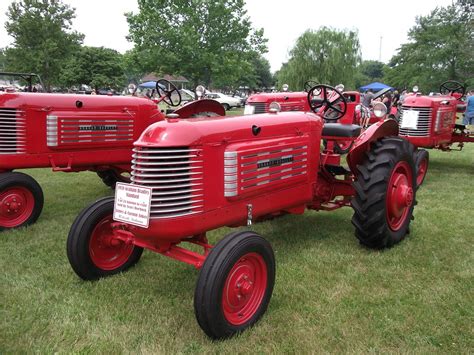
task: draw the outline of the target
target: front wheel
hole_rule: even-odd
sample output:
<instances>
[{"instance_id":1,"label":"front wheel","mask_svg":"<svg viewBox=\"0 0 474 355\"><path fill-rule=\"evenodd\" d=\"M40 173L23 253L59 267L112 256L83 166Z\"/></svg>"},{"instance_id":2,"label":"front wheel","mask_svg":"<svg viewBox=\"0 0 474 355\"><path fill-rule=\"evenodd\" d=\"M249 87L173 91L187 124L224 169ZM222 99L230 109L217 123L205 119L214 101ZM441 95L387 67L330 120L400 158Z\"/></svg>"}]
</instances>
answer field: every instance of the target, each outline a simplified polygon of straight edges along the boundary
<instances>
[{"instance_id":1,"label":"front wheel","mask_svg":"<svg viewBox=\"0 0 474 355\"><path fill-rule=\"evenodd\" d=\"M37 181L28 175L16 172L9 172L0 174L0 231L26 226L35 223L42 211L44 200L43 192Z\"/></svg>"},{"instance_id":2,"label":"front wheel","mask_svg":"<svg viewBox=\"0 0 474 355\"><path fill-rule=\"evenodd\" d=\"M97 201L82 211L78 216L71 227L67 241L67 255L71 266L78 276L85 280L93 280L125 271L137 263L141 256L143 249L132 244L127 244L120 240L114 238L112 229L114 201L114 197L108 197Z\"/></svg>"},{"instance_id":3,"label":"front wheel","mask_svg":"<svg viewBox=\"0 0 474 355\"><path fill-rule=\"evenodd\" d=\"M229 111L231 108L229 104L225 103L221 105L224 107L225 111Z\"/></svg>"},{"instance_id":4,"label":"front wheel","mask_svg":"<svg viewBox=\"0 0 474 355\"><path fill-rule=\"evenodd\" d=\"M352 222L356 229L355 233L361 244L371 248L378 249L390 247L402 240L408 232L409 225L411 221L415 204L416 186L416 170L413 158L414 147L407 141L398 137L387 137L373 143L370 151L366 153L365 159L358 166L354 187L356 192L351 202L354 212Z\"/></svg>"},{"instance_id":5,"label":"front wheel","mask_svg":"<svg viewBox=\"0 0 474 355\"><path fill-rule=\"evenodd\" d=\"M417 170L416 181L416 188L418 189L422 184L426 176L427 170L428 170L429 160L429 152L424 149L420 149L415 152L415 165Z\"/></svg>"},{"instance_id":6,"label":"front wheel","mask_svg":"<svg viewBox=\"0 0 474 355\"><path fill-rule=\"evenodd\" d=\"M275 263L273 251L269 243L258 234L249 231L230 233L212 249L205 262L200 272L195 291L194 304L196 317L200 326L209 337L216 339L227 338L250 327L260 319L266 310L272 294L275 278Z\"/></svg>"}]
</instances>

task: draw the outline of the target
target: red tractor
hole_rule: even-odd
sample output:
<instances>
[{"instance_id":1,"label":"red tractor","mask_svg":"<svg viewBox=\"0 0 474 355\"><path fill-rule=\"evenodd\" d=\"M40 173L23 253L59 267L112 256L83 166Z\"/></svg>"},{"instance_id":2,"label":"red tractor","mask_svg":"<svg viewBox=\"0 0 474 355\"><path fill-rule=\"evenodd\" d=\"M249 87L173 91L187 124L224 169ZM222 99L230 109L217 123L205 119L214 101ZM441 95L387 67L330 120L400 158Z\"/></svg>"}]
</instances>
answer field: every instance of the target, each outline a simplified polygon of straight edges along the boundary
<instances>
[{"instance_id":1,"label":"red tractor","mask_svg":"<svg viewBox=\"0 0 474 355\"><path fill-rule=\"evenodd\" d=\"M23 173L12 171L18 169L51 167L53 171L74 172L89 170L96 172L106 185L114 186L117 181L129 181L131 149L143 130L151 124L165 118L155 102L145 98L129 97L109 97L105 96L7 92L0 94L0 231L34 223L41 213L43 205L43 192L38 183L31 177ZM185 106L176 111L183 117L189 117L203 111L213 111L219 114L225 114L220 104L209 100L204 100L197 103ZM172 106L179 104L180 96L178 91L173 85L171 90L163 90L165 83L167 88L169 83L162 80L157 82L157 90L161 100Z\"/></svg>"},{"instance_id":2,"label":"red tractor","mask_svg":"<svg viewBox=\"0 0 474 355\"><path fill-rule=\"evenodd\" d=\"M371 108L363 107L361 103L361 94L356 91L345 91L343 94L346 100L346 104L344 112L341 111L342 106L335 100L341 96L336 94L340 90L328 90L327 93L331 106L325 105L324 112L317 112L323 117L326 122L334 122L333 117L338 117L342 112L343 116L336 121L343 124L356 124L361 126L365 129L369 125L384 119L387 112L385 105L377 103ZM244 113L247 115L252 114L267 113L273 110L278 112L297 111L310 111L310 107L307 99L309 90L314 86L312 81L307 81L304 86L306 91L297 92L260 93L250 96L247 100ZM345 154L349 151L350 147L353 143L353 140L335 142L334 147L336 153ZM319 91L313 94L313 101L324 100ZM388 90L381 90L373 97L375 99L385 94Z\"/></svg>"},{"instance_id":3,"label":"red tractor","mask_svg":"<svg viewBox=\"0 0 474 355\"><path fill-rule=\"evenodd\" d=\"M371 248L379 249L393 246L406 236L413 213L416 193L416 171L413 159L413 147L408 141L398 137L398 124L393 120L381 121L371 126L361 134L361 126L336 123L324 123L323 118L314 112L320 112L332 104L327 95L333 88L320 84L309 92L308 105L313 112L272 112L265 114L238 117L172 118L152 124L134 144L132 163L131 184L117 184L116 196L99 200L82 211L71 227L67 242L67 255L74 272L83 280L93 280L125 271L138 262L144 248L192 265L200 270L195 292L194 305L197 322L210 338L226 338L251 326L264 314L271 297L275 279L275 257L269 242L251 230L232 232L213 246L206 240L206 232L224 226L238 227L287 214L303 214L307 209L329 211L348 206L354 209L352 220L359 243ZM333 142L352 139L354 143L347 157L348 169L341 165L341 155L332 152ZM200 246L204 252L198 253L179 245L185 242ZM340 92L337 98L345 110L347 102ZM323 100L313 100L316 90L323 92ZM328 141L328 148L321 150L322 138Z\"/></svg>"},{"instance_id":4,"label":"red tractor","mask_svg":"<svg viewBox=\"0 0 474 355\"><path fill-rule=\"evenodd\" d=\"M463 147L464 143L470 142L474 142L474 133L467 131L465 126L460 124L456 124L456 113L465 111L466 104L461 100L465 93L465 86L456 81L447 81L440 85L440 95L427 96L415 93L406 97L400 110L399 127L399 135L404 138L410 141L414 146L431 149L438 149L446 151L450 151L453 144L457 143L460 151ZM429 161L428 151L422 149L417 149L416 165L419 166L418 171L417 183L421 184L425 176Z\"/></svg>"}]
</instances>

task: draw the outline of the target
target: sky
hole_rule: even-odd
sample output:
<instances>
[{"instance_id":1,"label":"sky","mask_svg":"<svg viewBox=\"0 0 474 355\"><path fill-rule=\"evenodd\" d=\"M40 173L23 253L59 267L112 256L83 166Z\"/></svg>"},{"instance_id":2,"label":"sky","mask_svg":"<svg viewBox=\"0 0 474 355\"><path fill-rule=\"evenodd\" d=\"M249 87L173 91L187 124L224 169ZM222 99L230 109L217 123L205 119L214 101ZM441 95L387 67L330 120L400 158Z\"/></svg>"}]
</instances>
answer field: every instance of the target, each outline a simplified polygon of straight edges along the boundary
<instances>
[{"instance_id":1,"label":"sky","mask_svg":"<svg viewBox=\"0 0 474 355\"><path fill-rule=\"evenodd\" d=\"M263 28L268 42L268 52L264 55L269 61L273 72L279 69L282 63L289 59L288 53L294 45L298 37L307 29L317 30L321 26L358 31L363 60L380 60L387 63L401 45L407 41L407 32L415 23L416 16L429 14L436 6L447 6L454 0L398 0L394 1L348 0L246 0L246 7L254 28ZM76 9L76 16L72 27L85 35L84 44L90 46L102 46L115 49L122 53L134 46L124 38L128 33L128 27L124 13L139 11L136 0L62 0ZM13 0L0 0L0 23L4 24L7 19L5 13ZM11 44L12 40L3 28L0 31L0 49Z\"/></svg>"}]
</instances>

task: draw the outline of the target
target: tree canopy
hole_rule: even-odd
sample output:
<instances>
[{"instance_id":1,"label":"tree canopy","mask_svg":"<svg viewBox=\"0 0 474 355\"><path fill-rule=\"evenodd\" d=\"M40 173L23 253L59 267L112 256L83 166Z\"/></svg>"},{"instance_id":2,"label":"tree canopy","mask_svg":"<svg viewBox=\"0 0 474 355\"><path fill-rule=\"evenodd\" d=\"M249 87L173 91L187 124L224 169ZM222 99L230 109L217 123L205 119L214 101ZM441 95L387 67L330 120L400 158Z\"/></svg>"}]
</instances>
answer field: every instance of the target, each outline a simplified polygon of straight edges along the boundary
<instances>
[{"instance_id":1,"label":"tree canopy","mask_svg":"<svg viewBox=\"0 0 474 355\"><path fill-rule=\"evenodd\" d=\"M357 33L350 31L340 31L323 27L316 31L308 30L298 38L294 47L290 52L290 58L288 62L282 65L277 77L278 85L288 84L292 90L302 90L304 83L308 80L313 80L317 82L335 85L342 83L347 87L354 86L354 75L356 71L356 67L359 63L361 59L359 42Z\"/></svg>"},{"instance_id":2,"label":"tree canopy","mask_svg":"<svg viewBox=\"0 0 474 355\"><path fill-rule=\"evenodd\" d=\"M64 4L59 0L22 0L11 3L7 12L8 21L4 24L8 34L13 37L13 45L5 50L7 70L38 73L49 91L50 85L58 82L60 70L62 66L74 52L78 50L83 39L83 35L71 30L72 20L75 16L74 9Z\"/></svg>"},{"instance_id":3,"label":"tree canopy","mask_svg":"<svg viewBox=\"0 0 474 355\"><path fill-rule=\"evenodd\" d=\"M387 84L402 88L417 85L424 91L434 91L438 89L440 83L448 79L463 81L469 85L473 85L474 67L474 21L473 17L474 5L470 2L461 0L447 7L437 7L429 15L417 17L415 26L410 29L408 33L409 42L402 45L398 52L391 60L385 72Z\"/></svg>"},{"instance_id":4,"label":"tree canopy","mask_svg":"<svg viewBox=\"0 0 474 355\"><path fill-rule=\"evenodd\" d=\"M263 36L263 29L256 30L252 28L251 23L244 7L245 0L138 0L139 12L126 14L129 25L129 39L134 42L137 57L141 57L141 64L144 70L152 72L176 74L184 75L195 84L203 84L207 86L237 86L240 80L248 71L252 71L251 58L256 53L262 53L266 51L266 41Z\"/></svg>"},{"instance_id":5,"label":"tree canopy","mask_svg":"<svg viewBox=\"0 0 474 355\"><path fill-rule=\"evenodd\" d=\"M363 60L357 68L357 70L354 78L355 82L355 88L357 89L372 82L384 82L384 69L386 65L381 62L373 60Z\"/></svg>"},{"instance_id":6,"label":"tree canopy","mask_svg":"<svg viewBox=\"0 0 474 355\"><path fill-rule=\"evenodd\" d=\"M126 84L122 59L122 55L116 51L112 49L101 47L88 47L86 46L81 48L79 52L68 61L61 72L61 82L68 86L86 84L96 89L103 88L112 88L116 89L121 88Z\"/></svg>"}]
</instances>

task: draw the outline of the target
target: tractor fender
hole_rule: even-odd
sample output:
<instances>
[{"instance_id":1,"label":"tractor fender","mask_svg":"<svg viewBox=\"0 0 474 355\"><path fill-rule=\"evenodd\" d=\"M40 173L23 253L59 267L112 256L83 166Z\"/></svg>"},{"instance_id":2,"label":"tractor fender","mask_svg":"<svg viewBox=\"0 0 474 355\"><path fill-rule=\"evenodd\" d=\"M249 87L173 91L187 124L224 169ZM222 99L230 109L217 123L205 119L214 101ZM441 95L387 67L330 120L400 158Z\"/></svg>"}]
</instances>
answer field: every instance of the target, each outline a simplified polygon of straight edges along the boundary
<instances>
[{"instance_id":1,"label":"tractor fender","mask_svg":"<svg viewBox=\"0 0 474 355\"><path fill-rule=\"evenodd\" d=\"M355 141L353 146L351 150L348 154L346 159L349 166L352 172L356 172L357 165L361 163L364 158L364 154L370 150L370 144L375 141L383 137L390 136L397 136L399 131L398 123L392 119L388 119L383 121L380 121L372 125L359 136Z\"/></svg>"},{"instance_id":2,"label":"tractor fender","mask_svg":"<svg viewBox=\"0 0 474 355\"><path fill-rule=\"evenodd\" d=\"M186 104L180 108L173 112L174 113L179 114L179 118L190 118L197 114L206 113L212 113L218 116L225 116L225 110L223 106L218 102L214 100L210 99L201 99L199 100L193 101Z\"/></svg>"}]
</instances>

